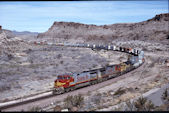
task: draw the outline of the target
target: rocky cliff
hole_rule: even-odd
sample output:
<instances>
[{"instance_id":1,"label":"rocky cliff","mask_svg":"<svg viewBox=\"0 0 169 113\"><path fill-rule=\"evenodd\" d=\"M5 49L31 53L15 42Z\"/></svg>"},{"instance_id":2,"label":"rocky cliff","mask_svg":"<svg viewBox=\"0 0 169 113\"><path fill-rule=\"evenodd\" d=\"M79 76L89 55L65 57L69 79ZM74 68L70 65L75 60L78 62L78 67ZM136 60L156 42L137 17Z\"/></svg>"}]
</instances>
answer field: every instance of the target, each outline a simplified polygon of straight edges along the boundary
<instances>
[{"instance_id":1,"label":"rocky cliff","mask_svg":"<svg viewBox=\"0 0 169 113\"><path fill-rule=\"evenodd\" d=\"M124 41L133 40L151 41L150 42L156 41L154 42L168 43L169 27L169 13L164 13L166 14L161 14L157 15L153 18L142 22L136 23L121 23L109 25L102 25L100 26L83 24L79 23L69 22L54 22L52 26L46 32L38 34L37 38L41 40L44 40L56 42L70 42L74 43L78 42L78 43L82 42L95 43L110 43L114 40L122 40Z\"/></svg>"}]
</instances>

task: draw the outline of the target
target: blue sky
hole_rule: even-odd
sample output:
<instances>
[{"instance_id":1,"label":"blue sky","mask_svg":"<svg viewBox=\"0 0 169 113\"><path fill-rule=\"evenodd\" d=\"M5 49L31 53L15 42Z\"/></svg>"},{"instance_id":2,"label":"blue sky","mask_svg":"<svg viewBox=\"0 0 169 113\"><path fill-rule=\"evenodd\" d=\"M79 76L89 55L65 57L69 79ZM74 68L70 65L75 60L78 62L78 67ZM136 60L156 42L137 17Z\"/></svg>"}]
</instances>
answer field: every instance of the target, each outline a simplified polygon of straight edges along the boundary
<instances>
[{"instance_id":1,"label":"blue sky","mask_svg":"<svg viewBox=\"0 0 169 113\"><path fill-rule=\"evenodd\" d=\"M149 1L51 1L29 2L0 2L0 25L5 29L21 31L44 32L48 30L48 28L50 28L54 21L77 22L87 24L92 24L101 25L119 23L127 23L140 22L149 19L153 17L157 14L163 13L167 13L168 11L168 1L166 0L156 1L158 0L152 1L153 0Z\"/></svg>"}]
</instances>

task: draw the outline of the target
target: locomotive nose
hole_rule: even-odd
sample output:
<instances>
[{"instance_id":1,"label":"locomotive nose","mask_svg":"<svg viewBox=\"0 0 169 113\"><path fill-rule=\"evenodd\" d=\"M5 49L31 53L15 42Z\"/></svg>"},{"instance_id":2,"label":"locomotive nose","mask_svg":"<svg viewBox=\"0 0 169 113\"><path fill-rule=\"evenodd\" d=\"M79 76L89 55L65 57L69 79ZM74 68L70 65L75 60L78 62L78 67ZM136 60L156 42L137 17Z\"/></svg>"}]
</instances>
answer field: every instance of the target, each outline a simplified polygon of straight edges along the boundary
<instances>
[{"instance_id":1,"label":"locomotive nose","mask_svg":"<svg viewBox=\"0 0 169 113\"><path fill-rule=\"evenodd\" d=\"M58 87L57 84L58 80L56 79L54 83L54 87L57 88Z\"/></svg>"},{"instance_id":2,"label":"locomotive nose","mask_svg":"<svg viewBox=\"0 0 169 113\"><path fill-rule=\"evenodd\" d=\"M53 82L57 82L57 78L56 80Z\"/></svg>"}]
</instances>

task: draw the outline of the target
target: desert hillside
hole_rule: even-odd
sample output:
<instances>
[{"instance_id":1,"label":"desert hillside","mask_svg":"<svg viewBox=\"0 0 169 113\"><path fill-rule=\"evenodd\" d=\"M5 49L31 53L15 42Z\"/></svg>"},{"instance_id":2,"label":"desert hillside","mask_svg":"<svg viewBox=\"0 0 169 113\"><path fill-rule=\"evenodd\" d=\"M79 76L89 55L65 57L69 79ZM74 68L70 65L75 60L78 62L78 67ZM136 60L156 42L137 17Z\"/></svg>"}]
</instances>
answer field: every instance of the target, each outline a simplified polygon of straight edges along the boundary
<instances>
[{"instance_id":1,"label":"desert hillside","mask_svg":"<svg viewBox=\"0 0 169 113\"><path fill-rule=\"evenodd\" d=\"M42 33L41 33L36 37L41 40L45 40L55 42L64 42L81 43L85 42L94 43L100 43L98 44L105 43L111 43L111 42L116 40L117 41L122 40L120 41L137 40L153 42L158 42L166 44L169 43L168 37L169 35L169 13L164 13L166 14L161 14L157 15L153 18L142 22L136 23L120 23L109 25L102 25L100 26L83 24L79 23L69 22L54 22L52 26L46 32Z\"/></svg>"},{"instance_id":2,"label":"desert hillside","mask_svg":"<svg viewBox=\"0 0 169 113\"><path fill-rule=\"evenodd\" d=\"M45 91L51 89L53 86L53 82L56 78L57 75L66 73L77 72L81 72L83 71L101 67L111 63L119 63L121 60L124 61L127 59L127 55L125 53L121 53L115 52L116 54L111 52L101 51L94 51L90 49L77 48L67 47L62 47L38 45L28 43L27 41L34 41L37 39L29 36L29 34L24 36L22 35L17 35L17 37L11 32L13 31L1 29L0 32L0 88L0 102L6 99L16 98L34 93ZM121 59L118 59L120 55ZM10 38L7 36L11 36Z\"/></svg>"},{"instance_id":3,"label":"desert hillside","mask_svg":"<svg viewBox=\"0 0 169 113\"><path fill-rule=\"evenodd\" d=\"M71 22L55 22L45 33L27 32L20 32L3 29L0 25L0 98L0 103L3 102L44 92L52 89L54 81L59 74L79 72L102 67L111 64L117 64L127 60L128 54L115 51L108 51L104 50L96 51L88 48L68 47L62 47L46 45L37 45L27 42L34 41L61 42L76 43L110 44L127 47L138 48L144 50L145 63L137 69L115 79L114 78L110 84L105 84L102 86L91 88L85 90L90 93L84 93L85 101L84 107L80 108L80 110L94 111L95 110L115 110L110 107L118 105L121 109L120 104L128 100L136 98L155 88L158 88L165 84L169 83L169 72L168 68L169 54L169 13L165 14L160 14L151 19L137 23L122 23L98 26ZM157 101L160 96L152 97L149 99L154 100L154 105L163 105ZM125 92L117 96L113 94L121 90ZM55 105L64 106L64 102L56 102ZM99 98L100 102L95 103L95 98ZM49 100L45 104L51 106L50 102ZM51 101L58 101L57 99Z\"/></svg>"}]
</instances>

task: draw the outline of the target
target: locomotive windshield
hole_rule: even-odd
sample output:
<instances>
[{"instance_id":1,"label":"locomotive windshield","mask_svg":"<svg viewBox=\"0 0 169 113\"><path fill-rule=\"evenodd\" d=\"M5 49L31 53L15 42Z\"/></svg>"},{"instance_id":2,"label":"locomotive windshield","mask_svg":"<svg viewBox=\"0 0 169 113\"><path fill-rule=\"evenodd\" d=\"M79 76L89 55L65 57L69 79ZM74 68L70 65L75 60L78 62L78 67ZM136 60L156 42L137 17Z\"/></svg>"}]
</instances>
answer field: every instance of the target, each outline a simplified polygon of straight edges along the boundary
<instances>
[{"instance_id":1,"label":"locomotive windshield","mask_svg":"<svg viewBox=\"0 0 169 113\"><path fill-rule=\"evenodd\" d=\"M58 76L58 79L65 79L61 76Z\"/></svg>"},{"instance_id":2,"label":"locomotive windshield","mask_svg":"<svg viewBox=\"0 0 169 113\"><path fill-rule=\"evenodd\" d=\"M62 80L65 79L70 79L72 78L68 75L60 75L62 76L58 76L58 79Z\"/></svg>"}]
</instances>

